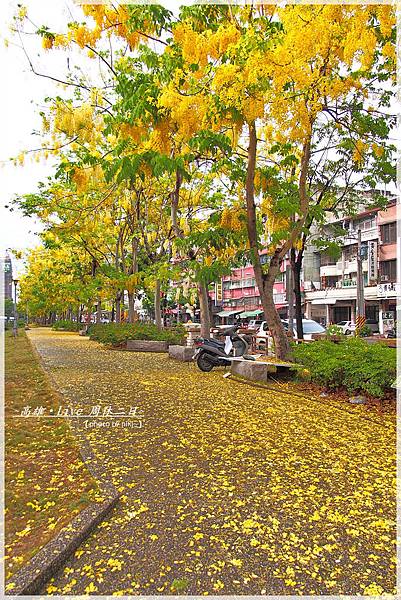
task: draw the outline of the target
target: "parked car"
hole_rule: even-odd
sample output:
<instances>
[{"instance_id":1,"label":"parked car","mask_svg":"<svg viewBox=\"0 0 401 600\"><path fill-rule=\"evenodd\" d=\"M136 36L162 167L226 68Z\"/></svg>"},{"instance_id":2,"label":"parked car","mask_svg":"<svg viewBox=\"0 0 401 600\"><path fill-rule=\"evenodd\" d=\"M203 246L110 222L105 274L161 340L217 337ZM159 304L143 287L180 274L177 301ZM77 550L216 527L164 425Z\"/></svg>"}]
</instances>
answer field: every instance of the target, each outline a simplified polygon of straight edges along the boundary
<instances>
[{"instance_id":1,"label":"parked car","mask_svg":"<svg viewBox=\"0 0 401 600\"><path fill-rule=\"evenodd\" d=\"M248 325L248 329L256 329L258 330L263 322L262 320L250 320Z\"/></svg>"},{"instance_id":2,"label":"parked car","mask_svg":"<svg viewBox=\"0 0 401 600\"><path fill-rule=\"evenodd\" d=\"M306 319L302 319L303 326L304 340L312 340L314 334L322 334L326 332L325 328L314 320ZM267 338L268 334L268 326L266 321L263 321L256 335L256 346L259 348L266 345ZM282 320L283 325L285 330L288 331L288 320ZM294 320L293 330L293 334L296 339L297 336L296 324Z\"/></svg>"},{"instance_id":3,"label":"parked car","mask_svg":"<svg viewBox=\"0 0 401 600\"><path fill-rule=\"evenodd\" d=\"M315 321L310 319L302 319L303 329L303 336L305 340L312 340L314 334L323 334L327 331L322 325ZM296 323L294 319L293 326L293 333L294 337L297 337ZM282 320L285 329L288 330L288 320Z\"/></svg>"},{"instance_id":4,"label":"parked car","mask_svg":"<svg viewBox=\"0 0 401 600\"><path fill-rule=\"evenodd\" d=\"M342 329L342 333L346 335L350 335L350 334L355 332L356 324L351 321L341 321L337 323L336 322L336 326Z\"/></svg>"}]
</instances>

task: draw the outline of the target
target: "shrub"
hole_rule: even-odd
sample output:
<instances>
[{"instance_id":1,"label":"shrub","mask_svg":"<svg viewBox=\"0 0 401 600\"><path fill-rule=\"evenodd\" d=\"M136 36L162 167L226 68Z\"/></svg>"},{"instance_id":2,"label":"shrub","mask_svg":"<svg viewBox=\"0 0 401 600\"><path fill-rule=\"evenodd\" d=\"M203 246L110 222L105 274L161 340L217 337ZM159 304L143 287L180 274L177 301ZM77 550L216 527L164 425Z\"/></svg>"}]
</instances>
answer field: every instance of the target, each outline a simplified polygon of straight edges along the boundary
<instances>
[{"instance_id":1,"label":"shrub","mask_svg":"<svg viewBox=\"0 0 401 600\"><path fill-rule=\"evenodd\" d=\"M367 337L372 335L372 329L366 324L364 324L362 328L359 331L359 335L363 337Z\"/></svg>"},{"instance_id":2,"label":"shrub","mask_svg":"<svg viewBox=\"0 0 401 600\"><path fill-rule=\"evenodd\" d=\"M358 338L351 338L336 344L328 340L316 341L310 344L301 344L293 348L294 361L301 364L307 371L311 381L329 389L336 389L343 388L349 393L365 393L378 398L382 398L391 387L396 377L396 350L379 343L370 344Z\"/></svg>"},{"instance_id":3,"label":"shrub","mask_svg":"<svg viewBox=\"0 0 401 600\"><path fill-rule=\"evenodd\" d=\"M184 342L186 334L184 327L180 325L173 327L160 330L153 324L137 322L132 324L128 323L124 323L118 324L114 323L94 325L91 326L89 331L90 339L98 341L108 345L117 346L121 346L128 340L147 340L166 341L171 344L180 344Z\"/></svg>"},{"instance_id":4,"label":"shrub","mask_svg":"<svg viewBox=\"0 0 401 600\"><path fill-rule=\"evenodd\" d=\"M333 324L327 327L326 332L327 336L334 336L339 337L337 336L343 337L344 335L342 328L337 325Z\"/></svg>"},{"instance_id":5,"label":"shrub","mask_svg":"<svg viewBox=\"0 0 401 600\"><path fill-rule=\"evenodd\" d=\"M73 332L79 331L83 326L82 324L74 321L68 320L59 320L54 323L52 327L53 330L74 331Z\"/></svg>"}]
</instances>

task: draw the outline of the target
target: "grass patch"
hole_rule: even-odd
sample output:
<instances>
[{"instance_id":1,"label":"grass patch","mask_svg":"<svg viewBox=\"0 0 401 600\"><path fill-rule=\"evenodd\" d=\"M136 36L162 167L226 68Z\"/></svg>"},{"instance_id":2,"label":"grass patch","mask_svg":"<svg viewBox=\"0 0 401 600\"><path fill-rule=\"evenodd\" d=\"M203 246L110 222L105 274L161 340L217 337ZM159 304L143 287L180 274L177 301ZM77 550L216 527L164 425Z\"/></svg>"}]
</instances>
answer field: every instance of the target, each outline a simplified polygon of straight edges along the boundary
<instances>
[{"instance_id":1,"label":"grass patch","mask_svg":"<svg viewBox=\"0 0 401 600\"><path fill-rule=\"evenodd\" d=\"M24 331L20 331L16 339L7 331L5 339L5 547L5 567L6 578L11 577L29 559L52 538L98 495L96 484L82 461L73 436L66 421L62 419L28 418L19 416L24 407L44 407L47 414L60 406L60 399L52 388Z\"/></svg>"}]
</instances>

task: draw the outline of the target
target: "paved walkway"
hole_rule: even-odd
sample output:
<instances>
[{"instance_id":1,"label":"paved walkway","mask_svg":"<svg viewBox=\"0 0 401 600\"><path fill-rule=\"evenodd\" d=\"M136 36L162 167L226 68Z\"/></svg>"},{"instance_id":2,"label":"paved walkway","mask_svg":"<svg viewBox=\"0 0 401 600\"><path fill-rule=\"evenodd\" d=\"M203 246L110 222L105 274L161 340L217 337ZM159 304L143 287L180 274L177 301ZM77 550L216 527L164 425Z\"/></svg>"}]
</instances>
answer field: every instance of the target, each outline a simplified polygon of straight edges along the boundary
<instances>
[{"instance_id":1,"label":"paved walkway","mask_svg":"<svg viewBox=\"0 0 401 600\"><path fill-rule=\"evenodd\" d=\"M393 592L395 584L395 432L391 422L384 426L364 419L367 409L363 405L348 413L349 405L324 406L313 397L300 398L255 388L221 378L222 372L202 373L192 364L177 363L165 355L111 351L76 335L35 328L28 333L69 405L87 410L93 406L112 407L115 411L136 406L144 413L143 429L86 427L83 419L78 421L81 433L89 442L106 475L122 492L122 501L73 556L46 590L52 594L214 594L353 594Z\"/></svg>"}]
</instances>

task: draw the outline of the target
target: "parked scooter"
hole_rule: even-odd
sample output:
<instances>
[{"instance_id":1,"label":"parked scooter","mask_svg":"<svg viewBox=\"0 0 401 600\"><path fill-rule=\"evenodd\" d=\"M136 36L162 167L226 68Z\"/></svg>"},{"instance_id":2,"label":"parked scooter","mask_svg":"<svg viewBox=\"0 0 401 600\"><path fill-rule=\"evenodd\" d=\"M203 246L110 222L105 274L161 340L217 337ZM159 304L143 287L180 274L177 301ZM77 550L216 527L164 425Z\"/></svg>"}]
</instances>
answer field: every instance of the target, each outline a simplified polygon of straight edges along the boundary
<instances>
[{"instance_id":1,"label":"parked scooter","mask_svg":"<svg viewBox=\"0 0 401 600\"><path fill-rule=\"evenodd\" d=\"M196 351L193 358L200 370L206 372L210 372L215 366L225 366L235 357L242 357L248 360L255 360L254 357L247 355L249 347L249 336L242 334L236 334L240 326L235 326L224 331L225 338L225 342L212 338L206 338L198 337L195 342Z\"/></svg>"}]
</instances>

